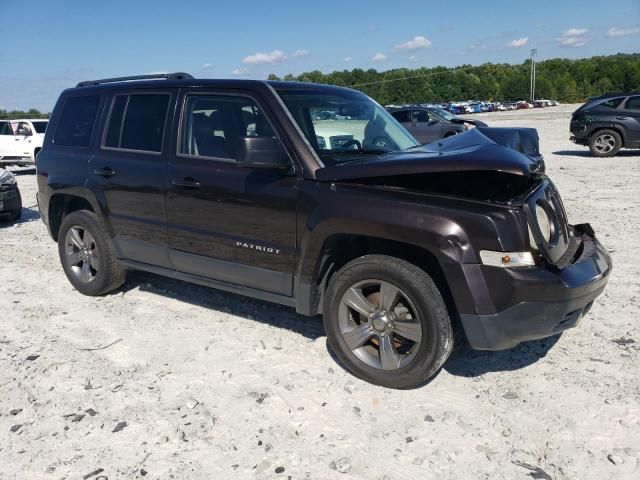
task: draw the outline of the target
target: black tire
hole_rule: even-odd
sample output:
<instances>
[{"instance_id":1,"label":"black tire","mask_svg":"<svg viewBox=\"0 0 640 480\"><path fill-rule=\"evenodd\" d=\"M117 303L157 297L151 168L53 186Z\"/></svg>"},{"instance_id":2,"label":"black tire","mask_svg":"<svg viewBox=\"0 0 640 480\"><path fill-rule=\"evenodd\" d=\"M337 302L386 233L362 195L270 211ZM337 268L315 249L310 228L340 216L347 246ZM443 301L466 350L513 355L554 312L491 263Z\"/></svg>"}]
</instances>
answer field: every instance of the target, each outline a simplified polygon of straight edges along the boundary
<instances>
[{"instance_id":1,"label":"black tire","mask_svg":"<svg viewBox=\"0 0 640 480\"><path fill-rule=\"evenodd\" d=\"M622 147L622 139L617 131L606 129L595 131L589 139L589 147L592 155L596 157L611 157L616 155Z\"/></svg>"},{"instance_id":2,"label":"black tire","mask_svg":"<svg viewBox=\"0 0 640 480\"><path fill-rule=\"evenodd\" d=\"M16 222L21 219L22 215L22 200L21 195L19 189L17 192L18 203L18 207L13 214L10 219L10 221L15 222Z\"/></svg>"},{"instance_id":3,"label":"black tire","mask_svg":"<svg viewBox=\"0 0 640 480\"><path fill-rule=\"evenodd\" d=\"M61 263L68 279L75 289L83 294L91 296L102 295L114 290L124 283L126 271L116 258L110 239L94 213L86 210L78 210L67 215L63 218L58 237L58 249ZM88 240L86 252L92 252L87 260L82 260L78 263L73 262L74 258L81 254L80 249L71 239L71 229L79 234L81 239ZM89 272L88 279L82 274L86 263Z\"/></svg>"},{"instance_id":4,"label":"black tire","mask_svg":"<svg viewBox=\"0 0 640 480\"><path fill-rule=\"evenodd\" d=\"M383 255L366 255L350 262L340 269L331 279L324 298L324 324L330 347L346 369L356 376L371 383L391 388L402 389L419 386L435 375L448 358L453 348L453 330L445 304L439 290L429 275L420 268L401 259ZM377 347L381 365L376 368L370 365L353 351L348 345L342 332L345 293L358 285L368 282L372 279L378 279L398 288L403 296L407 298L415 312L414 323L421 326L421 339L407 355L407 363L398 362L399 368L383 369L381 345L373 340L382 341L380 337L374 336L357 351L374 351ZM364 325L374 324L361 315ZM393 342L398 340L396 333L392 336L387 333ZM381 295L381 286L378 307L382 304ZM396 318L395 324L402 323L400 319ZM364 295L365 289L359 291Z\"/></svg>"}]
</instances>

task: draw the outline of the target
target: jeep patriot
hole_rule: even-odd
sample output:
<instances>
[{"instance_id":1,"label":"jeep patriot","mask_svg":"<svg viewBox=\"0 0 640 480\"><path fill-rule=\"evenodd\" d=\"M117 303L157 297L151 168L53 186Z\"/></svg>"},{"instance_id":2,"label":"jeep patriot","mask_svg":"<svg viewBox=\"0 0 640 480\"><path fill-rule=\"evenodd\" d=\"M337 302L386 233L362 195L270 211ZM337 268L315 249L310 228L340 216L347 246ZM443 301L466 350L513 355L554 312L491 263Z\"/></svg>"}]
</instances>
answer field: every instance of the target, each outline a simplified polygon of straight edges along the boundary
<instances>
[{"instance_id":1,"label":"jeep patriot","mask_svg":"<svg viewBox=\"0 0 640 480\"><path fill-rule=\"evenodd\" d=\"M290 306L305 316L322 315L330 347L347 370L369 382L393 388L413 388L435 375L449 356L457 328L474 349L505 350L525 341L554 335L578 324L607 284L612 263L588 224L570 225L557 189L545 173L535 129L482 127L422 146L383 108L359 91L327 85L249 80L204 80L181 73L87 81L63 92L55 106L37 162L38 200L41 216L58 247L61 264L72 286L85 295L104 295L123 284L127 270L138 269Z\"/></svg>"}]
</instances>

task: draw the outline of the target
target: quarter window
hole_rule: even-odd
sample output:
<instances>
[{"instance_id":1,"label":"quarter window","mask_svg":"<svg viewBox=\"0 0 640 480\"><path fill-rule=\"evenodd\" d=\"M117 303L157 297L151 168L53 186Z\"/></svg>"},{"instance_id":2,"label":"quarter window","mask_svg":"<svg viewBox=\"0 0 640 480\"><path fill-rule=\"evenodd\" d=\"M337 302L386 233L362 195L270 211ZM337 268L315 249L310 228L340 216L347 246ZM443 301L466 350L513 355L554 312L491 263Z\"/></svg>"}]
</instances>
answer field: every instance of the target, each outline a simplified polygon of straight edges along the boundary
<instances>
[{"instance_id":1,"label":"quarter window","mask_svg":"<svg viewBox=\"0 0 640 480\"><path fill-rule=\"evenodd\" d=\"M242 138L256 136L274 137L274 132L259 107L253 100L243 97L231 97L200 95L191 95L186 98L179 153L184 155L230 159L237 160L237 150L241 142Z\"/></svg>"},{"instance_id":2,"label":"quarter window","mask_svg":"<svg viewBox=\"0 0 640 480\"><path fill-rule=\"evenodd\" d=\"M162 143L170 98L170 94L143 94L121 95L116 96L113 102L105 139L104 146L110 148L153 152L159 154L162 150Z\"/></svg>"},{"instance_id":3,"label":"quarter window","mask_svg":"<svg viewBox=\"0 0 640 480\"><path fill-rule=\"evenodd\" d=\"M100 102L100 96L81 96L68 98L65 102L58 122L53 143L62 146L89 147L92 132Z\"/></svg>"},{"instance_id":4,"label":"quarter window","mask_svg":"<svg viewBox=\"0 0 640 480\"><path fill-rule=\"evenodd\" d=\"M640 96L633 96L635 97L630 97L627 101L625 107L625 109L630 110L640 110Z\"/></svg>"}]
</instances>

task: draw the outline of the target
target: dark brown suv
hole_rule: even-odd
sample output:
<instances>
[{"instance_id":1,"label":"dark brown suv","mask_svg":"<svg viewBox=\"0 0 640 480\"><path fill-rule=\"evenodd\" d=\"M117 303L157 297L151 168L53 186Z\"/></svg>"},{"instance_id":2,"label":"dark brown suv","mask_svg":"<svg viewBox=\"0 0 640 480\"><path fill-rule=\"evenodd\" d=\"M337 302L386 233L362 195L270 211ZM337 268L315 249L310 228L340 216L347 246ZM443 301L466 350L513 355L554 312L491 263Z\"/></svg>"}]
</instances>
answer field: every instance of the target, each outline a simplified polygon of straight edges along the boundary
<instances>
[{"instance_id":1,"label":"dark brown suv","mask_svg":"<svg viewBox=\"0 0 640 480\"><path fill-rule=\"evenodd\" d=\"M339 360L355 375L377 384L398 388L417 386L435 374L452 351L454 329L460 323L472 348L493 350L511 348L520 342L553 335L577 324L606 286L612 263L588 225L569 225L559 194L545 174L535 130L478 128L423 147L385 110L359 91L323 85L241 80L197 80L185 74L168 74L152 78L134 77L84 82L62 93L54 110L37 163L39 209L53 239L58 242L61 263L71 284L85 295L103 295L121 286L128 269L140 269L294 307L301 315L323 315L328 339Z\"/></svg>"}]
</instances>

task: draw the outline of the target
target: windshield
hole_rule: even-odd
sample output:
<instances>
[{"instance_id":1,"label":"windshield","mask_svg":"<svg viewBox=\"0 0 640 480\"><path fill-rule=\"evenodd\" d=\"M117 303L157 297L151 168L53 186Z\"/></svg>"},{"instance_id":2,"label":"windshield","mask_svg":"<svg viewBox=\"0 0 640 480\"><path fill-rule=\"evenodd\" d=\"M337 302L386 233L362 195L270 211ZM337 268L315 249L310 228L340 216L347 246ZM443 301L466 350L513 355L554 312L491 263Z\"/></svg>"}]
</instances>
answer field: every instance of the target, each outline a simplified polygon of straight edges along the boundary
<instances>
[{"instance_id":1,"label":"windshield","mask_svg":"<svg viewBox=\"0 0 640 480\"><path fill-rule=\"evenodd\" d=\"M389 152L402 150L420 145L386 110L364 94L355 91L343 90L329 91L315 90L278 90L279 94L305 136L326 165L331 165L352 160L354 155L377 155Z\"/></svg>"},{"instance_id":2,"label":"windshield","mask_svg":"<svg viewBox=\"0 0 640 480\"><path fill-rule=\"evenodd\" d=\"M434 108L435 113L437 114L446 120L446 121L450 121L457 118L456 116L445 110L441 108Z\"/></svg>"},{"instance_id":3,"label":"windshield","mask_svg":"<svg viewBox=\"0 0 640 480\"><path fill-rule=\"evenodd\" d=\"M32 123L37 133L45 133L45 132L48 122L44 121L33 121Z\"/></svg>"}]
</instances>

